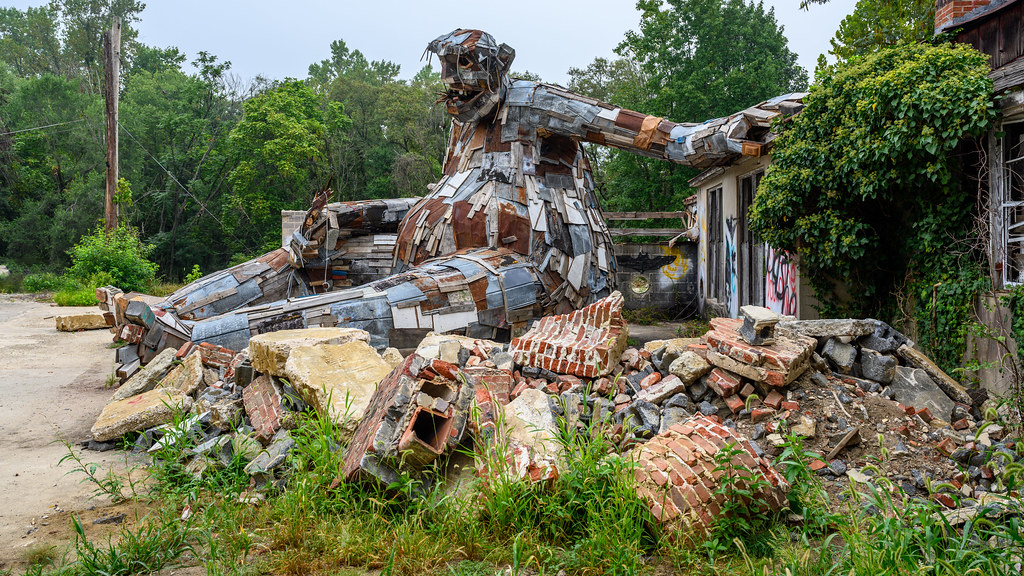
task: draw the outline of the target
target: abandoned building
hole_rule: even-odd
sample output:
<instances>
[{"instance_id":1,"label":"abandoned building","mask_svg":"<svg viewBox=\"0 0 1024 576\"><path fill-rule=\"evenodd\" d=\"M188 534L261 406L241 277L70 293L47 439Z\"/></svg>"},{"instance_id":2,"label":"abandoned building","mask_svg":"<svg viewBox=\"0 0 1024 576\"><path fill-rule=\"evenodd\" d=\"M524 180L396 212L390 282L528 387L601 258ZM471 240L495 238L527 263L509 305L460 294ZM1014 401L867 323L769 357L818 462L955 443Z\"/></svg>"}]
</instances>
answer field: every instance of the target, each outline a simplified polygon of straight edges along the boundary
<instances>
[{"instance_id":1,"label":"abandoned building","mask_svg":"<svg viewBox=\"0 0 1024 576\"><path fill-rule=\"evenodd\" d=\"M772 119L800 112L803 93L783 95L740 112L754 127L728 158L690 180L690 184L698 190L691 201L695 206L699 231L697 235L699 308L704 315L738 318L741 307L747 305L763 306L777 313L804 319L817 318L813 290L801 278L794 255L782 250L776 250L760 241L747 224L747 214L756 194L759 183L771 161L770 151L773 134L769 131Z\"/></svg>"}]
</instances>

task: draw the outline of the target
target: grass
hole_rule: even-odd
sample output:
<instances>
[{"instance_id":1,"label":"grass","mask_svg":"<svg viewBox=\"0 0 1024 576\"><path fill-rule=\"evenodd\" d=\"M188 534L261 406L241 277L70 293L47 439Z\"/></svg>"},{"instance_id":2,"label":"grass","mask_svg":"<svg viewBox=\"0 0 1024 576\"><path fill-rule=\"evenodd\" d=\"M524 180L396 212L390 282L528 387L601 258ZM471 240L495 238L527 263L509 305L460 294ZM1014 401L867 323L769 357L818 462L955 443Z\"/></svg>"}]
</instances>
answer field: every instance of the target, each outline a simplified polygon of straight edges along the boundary
<instances>
[{"instance_id":1,"label":"grass","mask_svg":"<svg viewBox=\"0 0 1024 576\"><path fill-rule=\"evenodd\" d=\"M55 303L61 306L95 306L98 302L95 296L95 288L80 288L76 287L72 288L61 289L53 294L53 299Z\"/></svg>"},{"instance_id":2,"label":"grass","mask_svg":"<svg viewBox=\"0 0 1024 576\"><path fill-rule=\"evenodd\" d=\"M907 575L952 576L1017 574L1024 547L1020 520L1011 515L981 515L964 527L951 526L933 501L907 498L896 485L880 478L875 489L854 485L841 505L831 504L820 478L808 467L811 457L796 438L789 439L776 463L791 484L789 511L770 515L754 497L760 478L732 465L727 450L715 464L729 518L715 525L709 538L698 542L659 532L634 487L631 459L616 455L609 422L560 422L555 441L564 455L557 479L535 485L521 481L507 467L509 444L499 435L488 444L469 449L488 481L451 491L440 483L429 489L409 475L390 489L340 481L344 450L337 427L326 418L303 415L292 432L297 444L286 464L287 489L267 492L266 500L256 505L238 501L250 482L240 461L213 467L197 477L181 463L195 440L185 428L183 415L171 427L178 440L153 459L147 494L129 497L152 499L154 512L104 542L90 542L77 519L73 521L77 538L65 561L41 560L28 569L33 574L130 574L202 563L210 574L361 574L369 570L392 575L597 574L836 575ZM119 493L101 474L86 469L102 494ZM788 512L801 515L804 521L792 527L785 523ZM421 488L426 496L411 496Z\"/></svg>"}]
</instances>

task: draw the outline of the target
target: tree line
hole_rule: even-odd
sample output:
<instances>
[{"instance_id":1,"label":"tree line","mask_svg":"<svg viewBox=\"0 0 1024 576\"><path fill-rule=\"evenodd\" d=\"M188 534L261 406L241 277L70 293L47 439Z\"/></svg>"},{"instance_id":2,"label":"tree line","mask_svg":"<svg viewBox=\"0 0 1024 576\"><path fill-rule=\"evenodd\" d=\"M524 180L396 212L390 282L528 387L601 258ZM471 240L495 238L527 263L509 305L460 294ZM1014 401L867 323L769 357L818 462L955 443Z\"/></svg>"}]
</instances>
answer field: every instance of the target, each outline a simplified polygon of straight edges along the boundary
<instances>
[{"instance_id":1,"label":"tree line","mask_svg":"<svg viewBox=\"0 0 1024 576\"><path fill-rule=\"evenodd\" d=\"M437 73L428 65L404 80L396 63L370 60L340 39L330 43L331 58L310 64L306 79L238 79L230 64L205 51L190 57L174 47L150 47L138 41L137 27L145 4L136 0L53 0L48 5L24 9L0 8L0 260L23 269L60 269L68 264L68 249L96 226L103 213L104 161L102 34L115 16L122 20L121 135L119 201L122 221L136 228L166 279L179 280L196 265L208 272L273 248L279 243L280 209L306 209L314 191L330 186L338 200L418 196L440 176L450 119L435 101L441 87ZM729 114L779 94L807 88L807 73L798 65L772 9L744 0L639 0L640 26L627 32L613 59L598 58L585 67L569 69L569 88L626 107L678 121L700 121ZM607 149L590 150L602 204L610 210L673 210L692 192L687 183L694 170Z\"/></svg>"}]
</instances>

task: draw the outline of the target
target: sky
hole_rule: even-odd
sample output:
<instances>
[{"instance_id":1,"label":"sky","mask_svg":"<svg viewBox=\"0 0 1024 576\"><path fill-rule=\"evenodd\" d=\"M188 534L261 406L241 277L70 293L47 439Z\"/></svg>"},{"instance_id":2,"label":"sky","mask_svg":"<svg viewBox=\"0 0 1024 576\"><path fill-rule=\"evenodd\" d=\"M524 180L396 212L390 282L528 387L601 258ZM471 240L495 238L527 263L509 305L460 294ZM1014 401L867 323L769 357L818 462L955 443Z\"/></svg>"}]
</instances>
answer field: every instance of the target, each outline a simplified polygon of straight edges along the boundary
<instances>
[{"instance_id":1,"label":"sky","mask_svg":"<svg viewBox=\"0 0 1024 576\"><path fill-rule=\"evenodd\" d=\"M402 78L410 78L426 63L419 60L428 41L455 28L481 28L517 50L513 70L534 72L547 82L567 83L569 67L584 67L598 56L610 57L627 30L638 28L639 16L633 0L516 0L512 2L425 2L421 0L333 1L303 0L147 0L139 28L141 42L156 47L176 46L192 60L201 49L232 62L232 71L245 81L259 74L271 79L304 78L310 64L330 57L330 42L342 38L351 49L359 49L369 60L388 60L400 64ZM828 52L829 42L843 17L852 11L856 0L836 0L801 12L798 0L765 0L766 7L771 5L800 63L812 77L818 54ZM47 3L43 0L0 0L19 9Z\"/></svg>"}]
</instances>

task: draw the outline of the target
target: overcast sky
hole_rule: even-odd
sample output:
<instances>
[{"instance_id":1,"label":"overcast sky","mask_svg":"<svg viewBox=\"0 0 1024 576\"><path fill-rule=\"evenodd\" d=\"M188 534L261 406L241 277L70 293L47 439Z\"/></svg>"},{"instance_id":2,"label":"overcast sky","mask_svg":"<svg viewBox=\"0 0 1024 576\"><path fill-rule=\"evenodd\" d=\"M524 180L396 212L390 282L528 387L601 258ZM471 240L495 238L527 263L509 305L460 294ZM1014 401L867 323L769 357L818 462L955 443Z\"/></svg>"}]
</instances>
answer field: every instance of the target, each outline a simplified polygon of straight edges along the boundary
<instances>
[{"instance_id":1,"label":"overcast sky","mask_svg":"<svg viewBox=\"0 0 1024 576\"><path fill-rule=\"evenodd\" d=\"M201 49L232 62L232 71L247 80L258 74L274 79L288 77L305 78L309 64L328 58L330 42L340 38L372 60L388 60L401 64L401 77L409 78L424 65L419 60L428 41L457 27L482 29L516 49L514 70L535 72L548 82L565 83L569 67L584 67L597 56L610 57L626 31L637 27L640 19L633 0L533 0L458 2L425 2L421 0L335 1L299 0L144 0L146 5L139 28L142 42L157 47L177 46L192 60ZM767 0L765 6L774 6L776 16L800 62L812 77L818 54L828 52L830 40L843 17L852 11L855 0L835 0L807 11L798 10L799 0ZM45 4L45 0L13 0L16 8ZM12 0L0 0L0 4L12 4Z\"/></svg>"}]
</instances>

